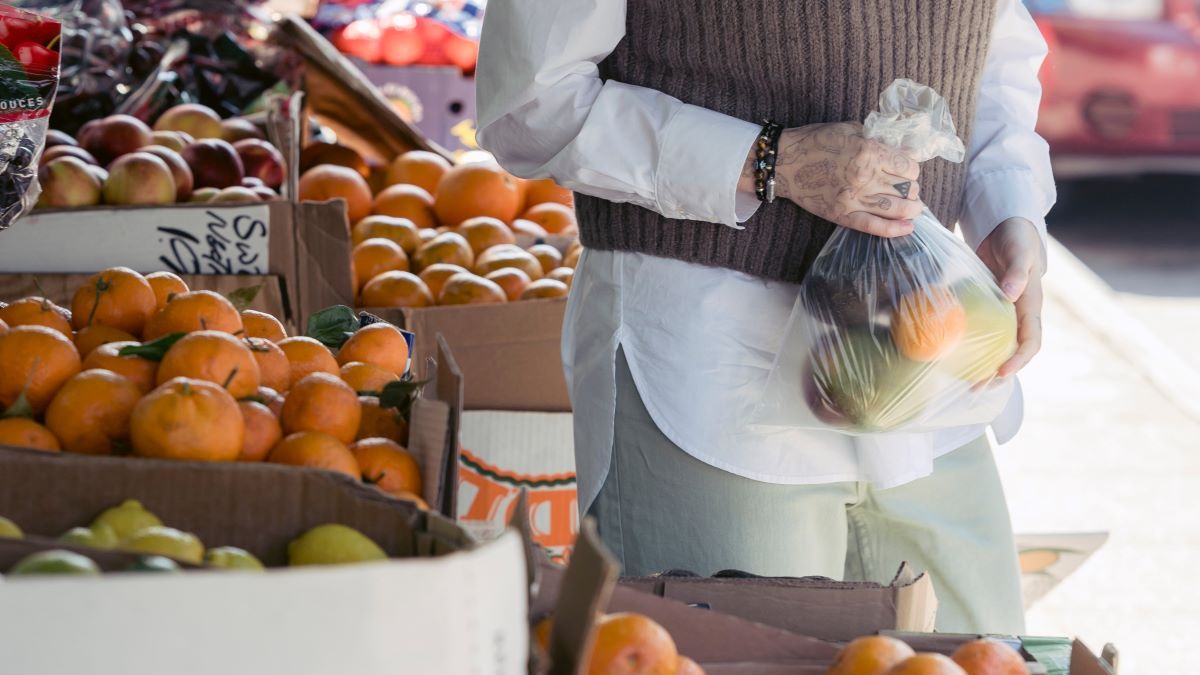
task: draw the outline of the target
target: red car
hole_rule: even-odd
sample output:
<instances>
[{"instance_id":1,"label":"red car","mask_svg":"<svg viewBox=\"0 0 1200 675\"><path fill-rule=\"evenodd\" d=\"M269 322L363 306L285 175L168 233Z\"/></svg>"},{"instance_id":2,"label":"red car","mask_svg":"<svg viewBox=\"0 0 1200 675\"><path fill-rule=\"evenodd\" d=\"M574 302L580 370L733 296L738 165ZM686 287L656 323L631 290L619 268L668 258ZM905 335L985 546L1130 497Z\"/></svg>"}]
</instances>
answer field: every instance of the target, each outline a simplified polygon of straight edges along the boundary
<instances>
[{"instance_id":1,"label":"red car","mask_svg":"<svg viewBox=\"0 0 1200 675\"><path fill-rule=\"evenodd\" d=\"M1045 90L1038 129L1050 144L1056 175L1061 178L1152 173L1200 173L1200 0L1025 0L1047 39L1051 51L1041 74Z\"/></svg>"}]
</instances>

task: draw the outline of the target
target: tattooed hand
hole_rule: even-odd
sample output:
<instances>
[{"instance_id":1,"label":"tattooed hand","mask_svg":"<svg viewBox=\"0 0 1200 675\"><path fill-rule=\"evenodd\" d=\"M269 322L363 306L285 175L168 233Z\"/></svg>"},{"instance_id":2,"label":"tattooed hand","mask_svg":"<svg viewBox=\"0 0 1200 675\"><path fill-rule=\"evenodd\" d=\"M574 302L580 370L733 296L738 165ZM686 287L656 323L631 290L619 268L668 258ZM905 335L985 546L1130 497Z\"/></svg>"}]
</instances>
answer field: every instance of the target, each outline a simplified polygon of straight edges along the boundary
<instances>
[{"instance_id":1,"label":"tattooed hand","mask_svg":"<svg viewBox=\"0 0 1200 675\"><path fill-rule=\"evenodd\" d=\"M784 130L781 136L776 167L776 194L794 202L806 210L838 225L880 236L891 237L909 234L912 229L912 221L923 210L919 197L919 165L902 153L864 137L861 123L833 123L811 125ZM740 187L748 186L753 192L753 172L748 161Z\"/></svg>"}]
</instances>

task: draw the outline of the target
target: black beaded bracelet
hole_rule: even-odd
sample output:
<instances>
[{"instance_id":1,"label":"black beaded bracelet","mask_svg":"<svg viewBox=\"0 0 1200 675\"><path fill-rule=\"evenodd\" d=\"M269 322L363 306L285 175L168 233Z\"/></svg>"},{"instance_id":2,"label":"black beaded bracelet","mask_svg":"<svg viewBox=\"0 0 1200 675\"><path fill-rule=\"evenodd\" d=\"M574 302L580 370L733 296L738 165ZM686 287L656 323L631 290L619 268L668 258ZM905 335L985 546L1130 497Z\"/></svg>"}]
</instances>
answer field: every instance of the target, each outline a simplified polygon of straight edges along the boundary
<instances>
[{"instance_id":1,"label":"black beaded bracelet","mask_svg":"<svg viewBox=\"0 0 1200 675\"><path fill-rule=\"evenodd\" d=\"M756 194L760 201L771 204L775 199L775 176L778 147L783 125L765 119L763 128L756 140L754 166L755 190Z\"/></svg>"}]
</instances>

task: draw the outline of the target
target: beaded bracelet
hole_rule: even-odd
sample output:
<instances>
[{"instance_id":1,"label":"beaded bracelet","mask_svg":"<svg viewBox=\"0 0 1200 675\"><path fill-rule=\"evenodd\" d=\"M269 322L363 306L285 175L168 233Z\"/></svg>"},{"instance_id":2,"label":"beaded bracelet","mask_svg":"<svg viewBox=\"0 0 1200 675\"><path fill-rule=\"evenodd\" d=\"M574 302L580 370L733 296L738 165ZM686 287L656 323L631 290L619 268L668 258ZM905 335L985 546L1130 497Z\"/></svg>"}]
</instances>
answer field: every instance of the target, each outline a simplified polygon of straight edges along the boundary
<instances>
[{"instance_id":1,"label":"beaded bracelet","mask_svg":"<svg viewBox=\"0 0 1200 675\"><path fill-rule=\"evenodd\" d=\"M754 165L755 191L760 201L771 204L775 199L775 174L778 146L783 127L779 124L765 119L763 128L756 140Z\"/></svg>"}]
</instances>

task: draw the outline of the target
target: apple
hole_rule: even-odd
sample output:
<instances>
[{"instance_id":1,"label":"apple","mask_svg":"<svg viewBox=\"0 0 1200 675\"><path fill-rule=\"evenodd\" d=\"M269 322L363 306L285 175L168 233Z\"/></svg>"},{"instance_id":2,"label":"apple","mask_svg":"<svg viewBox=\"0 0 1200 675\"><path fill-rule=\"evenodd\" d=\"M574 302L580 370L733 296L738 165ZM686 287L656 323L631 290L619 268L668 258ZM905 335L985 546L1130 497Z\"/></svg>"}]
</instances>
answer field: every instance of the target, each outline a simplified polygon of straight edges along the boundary
<instances>
[{"instance_id":1,"label":"apple","mask_svg":"<svg viewBox=\"0 0 1200 675\"><path fill-rule=\"evenodd\" d=\"M102 181L90 171L92 166L75 157L69 156L61 156L41 166L38 172L38 177L42 190L37 203L37 208L81 207L94 205L100 202L102 191Z\"/></svg>"},{"instance_id":2,"label":"apple","mask_svg":"<svg viewBox=\"0 0 1200 675\"><path fill-rule=\"evenodd\" d=\"M270 188L263 186L250 188L262 201L267 202L276 200L280 198L279 194Z\"/></svg>"},{"instance_id":3,"label":"apple","mask_svg":"<svg viewBox=\"0 0 1200 675\"><path fill-rule=\"evenodd\" d=\"M848 328L820 336L812 349L803 377L805 397L814 415L824 423L853 432L872 433L894 430L918 416L932 397L929 386L931 366L904 358L892 344L886 331L873 332L862 328Z\"/></svg>"},{"instance_id":4,"label":"apple","mask_svg":"<svg viewBox=\"0 0 1200 675\"><path fill-rule=\"evenodd\" d=\"M272 145L266 141L255 139L246 139L236 142L233 147L237 150L244 166L246 175L258 178L268 187L278 189L283 183L285 171L283 155Z\"/></svg>"},{"instance_id":5,"label":"apple","mask_svg":"<svg viewBox=\"0 0 1200 675\"><path fill-rule=\"evenodd\" d=\"M108 180L109 174L106 169L97 165L87 165L90 171L100 182L102 186Z\"/></svg>"},{"instance_id":6,"label":"apple","mask_svg":"<svg viewBox=\"0 0 1200 675\"><path fill-rule=\"evenodd\" d=\"M217 138L223 138L223 130L220 117L210 108L200 104L189 103L174 106L163 113L155 123L154 130L184 131L196 139Z\"/></svg>"},{"instance_id":7,"label":"apple","mask_svg":"<svg viewBox=\"0 0 1200 675\"><path fill-rule=\"evenodd\" d=\"M255 124L243 118L237 117L224 120L221 123L223 131L222 138L231 143L246 139L255 138L265 140L265 136Z\"/></svg>"},{"instance_id":8,"label":"apple","mask_svg":"<svg viewBox=\"0 0 1200 675\"><path fill-rule=\"evenodd\" d=\"M211 187L196 188L193 191L189 201L193 203L199 203L208 202L220 192L219 188Z\"/></svg>"},{"instance_id":9,"label":"apple","mask_svg":"<svg viewBox=\"0 0 1200 675\"><path fill-rule=\"evenodd\" d=\"M247 175L243 179L241 185L244 187L253 189L255 187L264 186L262 180L256 177Z\"/></svg>"},{"instance_id":10,"label":"apple","mask_svg":"<svg viewBox=\"0 0 1200 675\"><path fill-rule=\"evenodd\" d=\"M185 202L190 198L193 188L193 176L190 168L179 153L167 147L159 145L150 145L143 148L142 151L155 155L164 161L172 171L176 189L175 202Z\"/></svg>"},{"instance_id":11,"label":"apple","mask_svg":"<svg viewBox=\"0 0 1200 675\"><path fill-rule=\"evenodd\" d=\"M240 185L244 174L244 167L237 151L232 145L221 139L210 138L197 140L186 147L181 154L191 169L194 177L194 187L210 187L223 188Z\"/></svg>"},{"instance_id":12,"label":"apple","mask_svg":"<svg viewBox=\"0 0 1200 675\"><path fill-rule=\"evenodd\" d=\"M940 368L957 378L974 385L988 380L995 376L1000 366L1014 354L1017 347L1017 322L1015 306L998 291L980 283L968 281L959 285L954 291L966 314L966 327L963 337L955 348L948 353L939 364Z\"/></svg>"},{"instance_id":13,"label":"apple","mask_svg":"<svg viewBox=\"0 0 1200 675\"><path fill-rule=\"evenodd\" d=\"M109 168L109 177L104 186L104 198L107 203L117 205L152 204L170 204L175 202L176 188L171 169L166 163L156 155L146 152L133 152L117 159Z\"/></svg>"},{"instance_id":14,"label":"apple","mask_svg":"<svg viewBox=\"0 0 1200 675\"><path fill-rule=\"evenodd\" d=\"M261 201L260 197L251 189L239 186L235 186L222 189L208 201L211 203L256 203Z\"/></svg>"},{"instance_id":15,"label":"apple","mask_svg":"<svg viewBox=\"0 0 1200 675\"><path fill-rule=\"evenodd\" d=\"M87 129L85 133L81 132L80 145L97 159L99 164L106 166L119 157L137 150L153 142L152 132L146 124L137 118L127 115L119 114L106 117L93 127Z\"/></svg>"},{"instance_id":16,"label":"apple","mask_svg":"<svg viewBox=\"0 0 1200 675\"><path fill-rule=\"evenodd\" d=\"M56 158L68 156L74 157L88 164L97 165L96 159L87 151L80 147L69 145L58 145L46 149L43 153L40 159L40 164L44 164Z\"/></svg>"},{"instance_id":17,"label":"apple","mask_svg":"<svg viewBox=\"0 0 1200 675\"><path fill-rule=\"evenodd\" d=\"M184 148L194 140L185 139L184 135L180 132L160 130L152 132L153 144L166 147L178 153L183 151Z\"/></svg>"},{"instance_id":18,"label":"apple","mask_svg":"<svg viewBox=\"0 0 1200 675\"><path fill-rule=\"evenodd\" d=\"M64 132L50 128L47 132L45 143L45 147L48 148L61 145L72 146L77 146L78 144L75 138Z\"/></svg>"}]
</instances>

